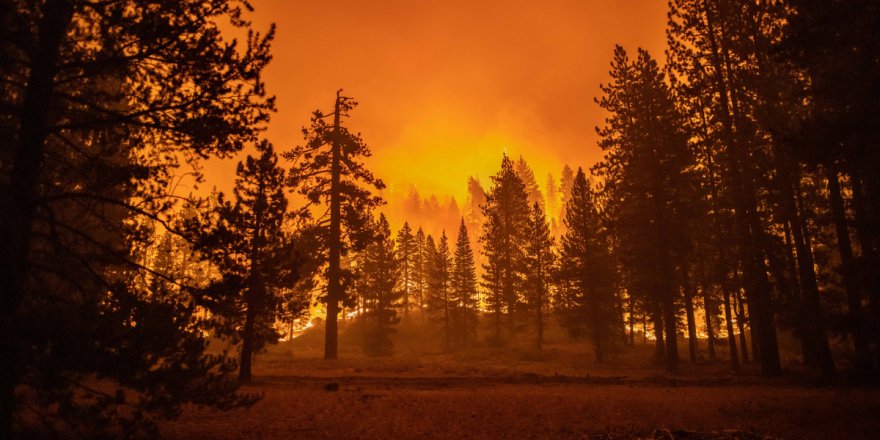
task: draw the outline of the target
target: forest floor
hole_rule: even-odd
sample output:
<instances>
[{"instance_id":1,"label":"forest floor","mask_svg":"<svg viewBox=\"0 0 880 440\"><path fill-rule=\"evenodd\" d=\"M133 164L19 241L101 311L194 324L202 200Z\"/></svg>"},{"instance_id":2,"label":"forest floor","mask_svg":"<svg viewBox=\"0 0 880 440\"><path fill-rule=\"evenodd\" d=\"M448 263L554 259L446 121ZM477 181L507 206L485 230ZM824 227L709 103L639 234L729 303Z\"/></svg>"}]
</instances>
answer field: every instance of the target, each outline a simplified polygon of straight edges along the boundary
<instances>
[{"instance_id":1,"label":"forest floor","mask_svg":"<svg viewBox=\"0 0 880 440\"><path fill-rule=\"evenodd\" d=\"M838 438L843 439L880 438L880 394L879 390L817 385L791 360L784 378L762 379L753 363L734 375L724 359L688 364L686 341L679 347L685 357L678 375L668 375L651 360L651 345L643 345L619 351L601 364L594 362L585 342L551 337L543 351L512 345L502 348L478 346L446 354L418 338L395 341L397 355L379 358L363 356L358 344L342 333L339 361L321 360L323 342L318 332L273 346L256 358L254 383L242 387L242 391L263 394L263 398L251 408L224 412L189 407L178 420L162 424L163 437L179 439L294 438L366 439L465 438L563 438L627 439L634 438L691 439Z\"/></svg>"}]
</instances>

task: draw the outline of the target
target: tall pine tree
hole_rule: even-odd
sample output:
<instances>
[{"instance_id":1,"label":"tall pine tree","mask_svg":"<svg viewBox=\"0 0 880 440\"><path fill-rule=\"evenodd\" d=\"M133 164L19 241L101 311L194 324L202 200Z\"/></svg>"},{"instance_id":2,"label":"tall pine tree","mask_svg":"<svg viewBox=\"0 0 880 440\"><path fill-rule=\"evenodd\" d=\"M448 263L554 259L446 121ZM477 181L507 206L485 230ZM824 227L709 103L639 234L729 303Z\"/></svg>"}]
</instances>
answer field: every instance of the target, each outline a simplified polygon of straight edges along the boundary
<instances>
[{"instance_id":1,"label":"tall pine tree","mask_svg":"<svg viewBox=\"0 0 880 440\"><path fill-rule=\"evenodd\" d=\"M536 333L536 349L540 351L543 345L545 322L545 312L547 307L555 257L552 250L553 242L544 212L538 203L533 203L526 232L525 266L526 272L524 287L529 309L534 317L534 325Z\"/></svg>"},{"instance_id":2,"label":"tall pine tree","mask_svg":"<svg viewBox=\"0 0 880 440\"><path fill-rule=\"evenodd\" d=\"M596 196L583 171L579 168L574 180L570 197L565 207L564 223L566 227L566 232L561 239L562 248L561 257L563 268L562 272L571 287L571 292L564 311L569 318L563 321L573 334L585 334L591 341L597 361L603 361L613 336L615 320L613 281L613 263L609 251L607 232L602 223Z\"/></svg>"},{"instance_id":3,"label":"tall pine tree","mask_svg":"<svg viewBox=\"0 0 880 440\"><path fill-rule=\"evenodd\" d=\"M486 261L484 265L483 283L487 296L488 307L493 317L496 344L501 342L502 320L506 318L511 334L515 328L516 316L521 308L522 302L521 297L524 275L525 234L529 217L528 198L525 186L517 174L512 161L504 154L500 172L492 177L492 186L489 191L484 211L486 219L481 240Z\"/></svg>"},{"instance_id":4,"label":"tall pine tree","mask_svg":"<svg viewBox=\"0 0 880 440\"><path fill-rule=\"evenodd\" d=\"M443 324L443 348L448 351L451 347L451 322L452 308L454 307L452 286L453 262L448 243L447 237L444 230L436 248L432 253L432 262L429 272L430 293L428 299L429 312L434 319Z\"/></svg>"},{"instance_id":5,"label":"tall pine tree","mask_svg":"<svg viewBox=\"0 0 880 440\"><path fill-rule=\"evenodd\" d=\"M316 109L311 119L311 125L303 130L306 143L284 154L294 163L290 171L289 185L303 195L312 204L320 204L328 207L323 216L317 219L315 231L320 235L321 248L314 251L316 255L326 256L326 294L321 297L326 306L324 359L336 359L338 347L338 325L337 321L341 303L346 300L345 280L351 278L351 272L341 266L341 260L352 248L361 249L367 242L371 231L369 227L371 210L382 203L382 199L370 191L384 189L384 183L373 175L359 160L372 154L359 134L350 131L340 123L357 104L353 99L344 96L338 90L333 112L327 115ZM332 124L325 121L329 117L333 118Z\"/></svg>"},{"instance_id":6,"label":"tall pine tree","mask_svg":"<svg viewBox=\"0 0 880 440\"><path fill-rule=\"evenodd\" d=\"M479 306L479 299L477 287L477 277L473 253L465 221L462 217L456 242L452 274L453 322L453 330L456 336L456 342L463 347L476 336L477 319Z\"/></svg>"},{"instance_id":7,"label":"tall pine tree","mask_svg":"<svg viewBox=\"0 0 880 440\"><path fill-rule=\"evenodd\" d=\"M398 233L396 240L396 252L400 268L398 289L402 292L402 306L405 316L409 310L412 306L413 294L416 289L416 280L415 276L417 267L418 249L418 244L407 221Z\"/></svg>"},{"instance_id":8,"label":"tall pine tree","mask_svg":"<svg viewBox=\"0 0 880 440\"><path fill-rule=\"evenodd\" d=\"M602 137L599 144L606 153L606 159L596 166L597 173L604 177L604 191L607 197L614 200L614 228L620 249L619 253L628 284L627 289L631 294L645 297L649 303L660 309L663 318L655 314L655 326L664 328L666 337L664 351L667 369L674 372L677 367L677 319L681 302L678 294L685 289L684 280L688 275L689 225L691 200L697 196L690 170L694 164L683 122L663 73L646 51L640 49L637 60L630 62L624 49L617 45L612 64L612 84L602 86L605 95L597 102L610 113L605 127L597 131Z\"/></svg>"},{"instance_id":9,"label":"tall pine tree","mask_svg":"<svg viewBox=\"0 0 880 440\"><path fill-rule=\"evenodd\" d=\"M216 327L220 335L232 337L233 341L240 342L239 381L250 381L252 377L252 359L266 344L277 341L278 336L273 327L286 297L299 279L298 262L291 234L284 227L288 212L284 189L285 171L277 165L278 160L271 145L265 141L257 145L258 157L249 156L238 165L233 195L234 201L228 200L222 192L215 195L213 209L195 221L191 221L188 228L194 238L196 249L218 268L221 278L206 289L207 297L202 299L218 320Z\"/></svg>"}]
</instances>

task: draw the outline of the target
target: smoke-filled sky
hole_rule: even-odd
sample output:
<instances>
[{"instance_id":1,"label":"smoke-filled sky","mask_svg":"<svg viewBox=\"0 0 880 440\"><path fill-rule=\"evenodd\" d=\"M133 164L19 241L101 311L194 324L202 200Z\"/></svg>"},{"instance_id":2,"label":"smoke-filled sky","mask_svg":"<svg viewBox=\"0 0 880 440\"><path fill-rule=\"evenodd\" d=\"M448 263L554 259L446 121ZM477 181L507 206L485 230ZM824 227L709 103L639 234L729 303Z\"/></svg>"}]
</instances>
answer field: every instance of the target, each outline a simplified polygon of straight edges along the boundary
<instances>
[{"instance_id":1,"label":"smoke-filled sky","mask_svg":"<svg viewBox=\"0 0 880 440\"><path fill-rule=\"evenodd\" d=\"M276 95L279 112L273 118L267 137L282 151L301 141L301 128L315 108L331 111L335 91L340 88L360 102L348 125L361 133L375 155L367 163L390 186L385 195L393 204L413 185L424 195L455 196L460 202L465 198L467 175L478 175L485 185L498 168L503 150L515 157L522 154L534 170L542 189L550 170L558 177L562 165L589 166L600 158L594 127L602 123L602 113L593 100L600 92L598 84L606 82L614 44L622 44L632 53L639 45L663 60L666 2L662 0L556 0L541 2L530 0L329 0L312 1L253 0L255 28L266 29L271 22L278 24L273 60L265 76L270 92ZM209 185L227 186L234 164L214 162L206 170Z\"/></svg>"}]
</instances>

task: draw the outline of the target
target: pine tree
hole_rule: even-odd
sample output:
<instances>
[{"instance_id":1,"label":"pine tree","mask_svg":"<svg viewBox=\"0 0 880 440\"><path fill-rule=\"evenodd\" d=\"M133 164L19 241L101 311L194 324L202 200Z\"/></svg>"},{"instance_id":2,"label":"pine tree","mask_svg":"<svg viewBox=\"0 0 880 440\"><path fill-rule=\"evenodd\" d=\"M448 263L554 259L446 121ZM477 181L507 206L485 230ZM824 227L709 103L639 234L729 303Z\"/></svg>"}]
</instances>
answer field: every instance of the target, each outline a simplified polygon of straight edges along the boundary
<instances>
[{"instance_id":1,"label":"pine tree","mask_svg":"<svg viewBox=\"0 0 880 440\"><path fill-rule=\"evenodd\" d=\"M470 340L476 336L477 318L479 306L479 300L477 286L477 278L474 257L465 221L462 217L456 242L451 282L453 309L453 329L456 335L456 343L463 346L467 345Z\"/></svg>"},{"instance_id":2,"label":"pine tree","mask_svg":"<svg viewBox=\"0 0 880 440\"><path fill-rule=\"evenodd\" d=\"M526 236L527 242L525 252L525 262L526 274L524 286L528 305L535 318L534 323L536 331L536 349L540 351L542 349L545 324L544 318L549 296L549 288L552 281L552 276L555 257L552 250L553 242L545 215L538 204L534 203L530 214Z\"/></svg>"},{"instance_id":3,"label":"pine tree","mask_svg":"<svg viewBox=\"0 0 880 440\"><path fill-rule=\"evenodd\" d=\"M361 249L369 239L370 210L382 203L382 199L371 193L369 187L378 190L384 189L384 183L372 175L358 159L371 156L371 152L361 137L341 125L341 117L348 117L350 112L357 104L353 99L343 96L338 90L333 112L326 115L319 110L315 111L311 119L311 125L303 130L306 143L285 154L294 164L290 171L289 185L303 195L312 204L322 204L328 207L325 215L317 220L317 231L322 237L322 249L316 250L315 255L327 255L327 268L324 277L326 281L326 294L321 297L326 304L325 337L324 359L337 359L338 340L338 316L341 303L346 300L345 279L351 278L351 274L341 266L341 259L351 249ZM328 124L324 118L333 116L333 124Z\"/></svg>"},{"instance_id":4,"label":"pine tree","mask_svg":"<svg viewBox=\"0 0 880 440\"><path fill-rule=\"evenodd\" d=\"M492 186L488 194L484 212L486 219L481 240L486 261L484 265L483 286L487 294L487 302L494 321L496 343L501 343L501 320L506 316L512 334L515 327L516 315L519 311L522 302L520 297L524 275L524 259L525 233L529 215L528 198L524 184L516 174L512 161L505 155L502 160L501 169L498 174L492 177Z\"/></svg>"},{"instance_id":5,"label":"pine tree","mask_svg":"<svg viewBox=\"0 0 880 440\"><path fill-rule=\"evenodd\" d=\"M451 318L453 303L452 279L453 271L453 262L448 243L447 237L444 230L436 247L431 253L432 262L429 273L430 294L428 300L429 312L435 320L441 322L443 327L443 348L448 351L451 347ZM433 246L432 238L429 242L429 251Z\"/></svg>"},{"instance_id":6,"label":"pine tree","mask_svg":"<svg viewBox=\"0 0 880 440\"><path fill-rule=\"evenodd\" d=\"M174 198L166 193L172 178L210 157L228 157L255 140L275 105L266 95L261 73L268 61L273 30L264 36L250 29L246 8L233 0L160 2L141 8L131 2L95 2L80 0L9 1L0 6L0 124L4 139L0 153L0 297L0 371L0 437L30 436L31 429L51 437L54 429L63 429L61 436L104 437L134 437L155 433L154 419L171 416L187 401L227 408L235 404L234 383L226 379L231 367L225 356L208 357L190 292L145 292L143 254L159 224L164 223L173 231ZM103 391L126 398L129 389L139 389L138 399L106 399L81 387L97 376L104 378ZM221 22L248 37L246 44L231 42L216 26ZM26 395L29 416L20 417Z\"/></svg>"},{"instance_id":7,"label":"pine tree","mask_svg":"<svg viewBox=\"0 0 880 440\"><path fill-rule=\"evenodd\" d=\"M411 307L412 296L416 288L416 280L415 275L417 268L418 248L418 244L407 221L404 225L398 233L396 241L396 252L400 267L399 288L403 296L401 305L406 315Z\"/></svg>"},{"instance_id":8,"label":"pine tree","mask_svg":"<svg viewBox=\"0 0 880 440\"><path fill-rule=\"evenodd\" d=\"M613 211L615 238L620 249L617 253L625 270L629 293L648 297L647 301L662 311L662 321L666 333L664 353L668 370L675 371L677 367L677 324L680 305L679 293L692 289L684 282L690 274L689 251L690 234L689 221L694 215L690 201L696 198L695 181L689 169L695 164L688 143L688 134L682 130L683 120L659 66L646 51L640 49L637 60L630 62L624 49L617 45L612 66L612 83L601 87L605 95L597 102L611 114L604 128L600 129L600 145L606 153L606 159L596 167L597 173L604 177L604 191L608 197L616 200ZM661 327L660 317L655 315L655 327Z\"/></svg>"},{"instance_id":9,"label":"pine tree","mask_svg":"<svg viewBox=\"0 0 880 440\"><path fill-rule=\"evenodd\" d=\"M288 212L284 189L285 171L278 166L278 160L271 145L264 141L257 145L258 157L249 156L238 165L234 190L234 202L226 199L224 193L217 193L214 200L214 208L197 221L191 222L188 228L196 243L196 249L206 256L219 270L221 278L206 289L212 303L211 311L219 320L216 327L220 334L241 342L239 369L239 381L251 381L253 356L267 343L275 343L278 337L273 327L285 297L284 293L293 288L299 278L298 261L291 235L283 228Z\"/></svg>"},{"instance_id":10,"label":"pine tree","mask_svg":"<svg viewBox=\"0 0 880 440\"><path fill-rule=\"evenodd\" d=\"M369 304L367 316L375 319L376 327L372 330L365 333L366 350L369 355L390 355L393 351L393 345L389 336L394 333L393 326L399 323L400 319L397 314L397 308L402 307L403 292L399 287L399 276L401 272L399 256L394 253L394 241L391 236L390 228L385 215L381 213L374 226L375 230L374 240L363 250L363 266L361 271L364 301Z\"/></svg>"},{"instance_id":11,"label":"pine tree","mask_svg":"<svg viewBox=\"0 0 880 440\"><path fill-rule=\"evenodd\" d=\"M597 197L580 168L575 177L570 198L565 207L564 223L567 229L561 240L562 254L563 276L571 288L566 314L570 318L563 321L572 334L586 334L591 340L597 361L602 362L610 344L615 320L613 282L613 267L607 240L607 232L602 223L596 201Z\"/></svg>"}]
</instances>

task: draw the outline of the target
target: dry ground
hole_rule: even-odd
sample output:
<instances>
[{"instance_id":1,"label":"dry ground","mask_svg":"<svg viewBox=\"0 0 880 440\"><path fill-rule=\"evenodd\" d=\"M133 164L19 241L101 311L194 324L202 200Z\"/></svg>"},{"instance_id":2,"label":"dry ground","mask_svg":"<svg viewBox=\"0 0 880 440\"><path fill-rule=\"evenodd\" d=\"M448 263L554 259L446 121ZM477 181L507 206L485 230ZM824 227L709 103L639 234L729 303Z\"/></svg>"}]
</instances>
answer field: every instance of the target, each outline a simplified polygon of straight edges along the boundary
<instances>
[{"instance_id":1,"label":"dry ground","mask_svg":"<svg viewBox=\"0 0 880 440\"><path fill-rule=\"evenodd\" d=\"M256 382L242 389L265 395L253 408L225 413L191 407L179 420L162 425L163 436L176 439L295 438L367 439L458 438L757 438L880 438L880 391L814 386L793 365L784 379L761 379L752 365L742 373L731 376L725 361L683 366L680 376L666 376L650 360L650 346L620 352L603 365L596 365L588 355L585 343L557 336L541 354L519 345L502 348L479 347L443 355L429 339L396 340L399 354L387 359L361 356L357 342L343 337L339 361L320 360L321 337L315 334L277 345L256 359Z\"/></svg>"}]
</instances>

